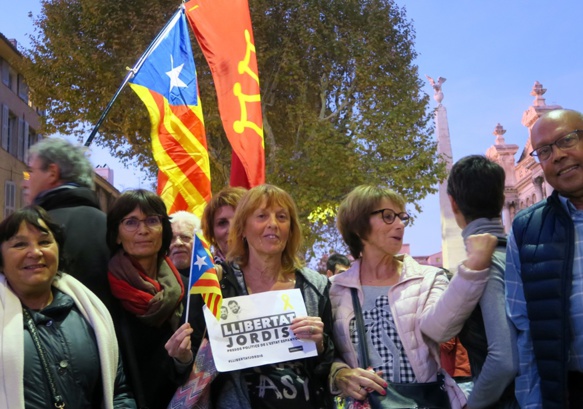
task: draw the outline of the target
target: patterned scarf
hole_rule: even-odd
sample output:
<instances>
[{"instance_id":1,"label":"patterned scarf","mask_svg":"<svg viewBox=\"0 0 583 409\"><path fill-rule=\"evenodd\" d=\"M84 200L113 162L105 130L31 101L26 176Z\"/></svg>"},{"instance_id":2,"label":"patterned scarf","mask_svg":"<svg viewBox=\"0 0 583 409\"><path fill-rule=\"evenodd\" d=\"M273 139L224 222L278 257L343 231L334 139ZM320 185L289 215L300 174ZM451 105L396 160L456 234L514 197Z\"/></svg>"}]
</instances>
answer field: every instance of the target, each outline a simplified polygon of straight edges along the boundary
<instances>
[{"instance_id":1,"label":"patterned scarf","mask_svg":"<svg viewBox=\"0 0 583 409\"><path fill-rule=\"evenodd\" d=\"M184 286L178 272L166 256L161 263L155 280L147 276L138 262L121 249L110 259L108 277L113 295L120 300L123 307L147 325L157 327L169 320L173 332L178 328L183 309L182 300L184 296Z\"/></svg>"}]
</instances>

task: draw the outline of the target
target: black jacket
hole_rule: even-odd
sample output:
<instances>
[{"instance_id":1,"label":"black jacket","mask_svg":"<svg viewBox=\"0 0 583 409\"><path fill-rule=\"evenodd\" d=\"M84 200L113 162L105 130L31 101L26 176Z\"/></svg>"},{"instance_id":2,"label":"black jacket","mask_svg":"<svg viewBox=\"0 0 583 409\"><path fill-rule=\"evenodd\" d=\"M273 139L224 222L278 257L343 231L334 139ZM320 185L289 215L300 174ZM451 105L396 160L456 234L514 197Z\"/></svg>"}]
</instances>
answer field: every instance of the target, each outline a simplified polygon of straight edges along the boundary
<instances>
[{"instance_id":1,"label":"black jacket","mask_svg":"<svg viewBox=\"0 0 583 409\"><path fill-rule=\"evenodd\" d=\"M329 391L327 379L334 357L334 346L331 335L332 327L332 317L331 306L328 293L330 286L329 281L324 285L315 284L315 281L325 279L321 274L308 269L296 270L296 288L299 288L305 301L308 315L315 316L320 316L324 324L324 341L325 349L323 353L318 356L305 359L305 366L309 379L310 396L314 403L314 407L323 408L333 407L332 397ZM194 331L192 337L192 346L195 353L200 345L206 326L202 312L203 301L201 295L192 295L191 299L189 319ZM244 295L231 267L221 263L223 267L223 276L220 282L223 299ZM217 402L217 395L222 393L221 388L227 382L231 382L244 389L244 381L240 371L234 371L219 374L212 384L211 393L212 402ZM249 402L240 402L238 407L245 408L249 406Z\"/></svg>"},{"instance_id":2,"label":"black jacket","mask_svg":"<svg viewBox=\"0 0 583 409\"><path fill-rule=\"evenodd\" d=\"M64 185L48 191L44 192L36 198L34 203L42 207L48 212L55 222L61 225L65 234L64 253L66 265L60 268L80 281L99 297L110 310L113 317L117 312L111 308L114 304L107 277L109 257L109 252L106 242L106 215L100 209L96 194L89 188Z\"/></svg>"},{"instance_id":3,"label":"black jacket","mask_svg":"<svg viewBox=\"0 0 583 409\"><path fill-rule=\"evenodd\" d=\"M53 289L54 301L40 312L29 311L36 325L38 334L49 364L57 390L63 397L67 408L101 408L103 393L99 355L95 334L92 328L76 307L72 298L57 289ZM27 409L45 409L52 406L52 394L36 348L28 330L25 329L24 346L24 396ZM115 383L114 400L114 408L136 408L135 403L127 386L120 359Z\"/></svg>"},{"instance_id":4,"label":"black jacket","mask_svg":"<svg viewBox=\"0 0 583 409\"><path fill-rule=\"evenodd\" d=\"M117 316L113 317L126 373L139 409L166 409L171 399L178 387L185 383L192 367L192 363L177 367L173 358L168 355L165 344L175 332L167 322L160 327L153 327L145 324L132 314L120 307ZM186 294L187 288L186 278L182 277ZM185 296L182 302L185 303L187 297Z\"/></svg>"}]
</instances>

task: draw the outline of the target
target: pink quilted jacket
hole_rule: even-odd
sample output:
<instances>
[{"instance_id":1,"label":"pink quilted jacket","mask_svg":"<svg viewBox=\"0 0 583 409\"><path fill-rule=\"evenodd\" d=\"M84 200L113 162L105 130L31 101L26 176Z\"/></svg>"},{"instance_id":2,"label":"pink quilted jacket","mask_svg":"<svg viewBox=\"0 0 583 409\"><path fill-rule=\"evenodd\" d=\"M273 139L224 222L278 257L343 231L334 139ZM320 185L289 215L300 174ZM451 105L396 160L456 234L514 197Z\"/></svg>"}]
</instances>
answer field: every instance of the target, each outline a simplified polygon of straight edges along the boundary
<instances>
[{"instance_id":1,"label":"pink quilted jacket","mask_svg":"<svg viewBox=\"0 0 583 409\"><path fill-rule=\"evenodd\" d=\"M402 274L399 282L390 289L388 294L391 311L401 340L418 382L435 381L439 366L439 343L447 341L458 333L478 302L487 282L488 269L477 271L468 270L462 264L449 284L443 270L435 267L421 265L408 255L399 255L395 257L403 262ZM357 259L347 271L331 278L330 296L333 312L334 323L333 334L336 347L341 358L333 364L330 376L330 386L333 393L341 393L334 385L334 377L337 371L343 367L358 367L357 354L351 342L349 332L349 322L354 316L350 288L357 288L361 304L363 296L359 274L361 262ZM466 398L453 379L443 370L445 376L452 409L460 409L466 404Z\"/></svg>"}]
</instances>

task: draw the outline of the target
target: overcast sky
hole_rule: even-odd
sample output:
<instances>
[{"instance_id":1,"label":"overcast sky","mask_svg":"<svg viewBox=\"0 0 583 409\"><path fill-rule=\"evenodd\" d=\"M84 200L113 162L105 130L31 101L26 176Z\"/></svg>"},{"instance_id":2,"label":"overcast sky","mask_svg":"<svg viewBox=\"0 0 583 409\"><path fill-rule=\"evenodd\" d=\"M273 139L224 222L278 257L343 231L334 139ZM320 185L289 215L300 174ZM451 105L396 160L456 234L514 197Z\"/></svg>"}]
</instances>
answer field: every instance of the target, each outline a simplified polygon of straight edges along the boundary
<instances>
[{"instance_id":1,"label":"overcast sky","mask_svg":"<svg viewBox=\"0 0 583 409\"><path fill-rule=\"evenodd\" d=\"M518 144L520 154L528 136L527 130L521 123L522 114L533 102L530 92L535 81L540 81L548 91L545 95L547 104L556 104L583 111L582 94L583 72L583 37L581 27L583 2L576 0L561 1L535 0L411 0L407 2L400 0L396 4L406 7L408 18L412 20L416 31L416 49L419 55L417 62L420 76L425 80L425 75L448 78L442 88L444 95L443 104L447 110L454 161L468 154L483 154L494 142L493 130L498 122L508 131L505 135L506 142ZM441 249L438 201L437 194L422 201L423 210L405 236L405 242L411 244L412 255L429 255ZM7 38L14 38L26 45L26 33L32 33L32 21L27 17L29 10L38 15L41 6L38 0L1 1L0 30ZM123 189L134 187L140 183L135 170L123 171L103 154L93 153L97 164L107 163L116 169L116 187ZM424 90L430 95L434 94L428 83ZM437 103L431 99L432 107Z\"/></svg>"}]
</instances>

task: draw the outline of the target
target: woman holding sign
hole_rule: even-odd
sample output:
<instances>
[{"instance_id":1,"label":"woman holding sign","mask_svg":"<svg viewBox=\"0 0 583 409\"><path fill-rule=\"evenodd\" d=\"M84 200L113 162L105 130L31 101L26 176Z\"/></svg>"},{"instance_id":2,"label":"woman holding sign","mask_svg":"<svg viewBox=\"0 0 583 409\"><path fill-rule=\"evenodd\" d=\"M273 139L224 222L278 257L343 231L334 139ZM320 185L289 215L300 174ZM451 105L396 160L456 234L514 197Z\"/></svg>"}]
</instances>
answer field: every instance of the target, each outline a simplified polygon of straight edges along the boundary
<instances>
[{"instance_id":1,"label":"woman holding sign","mask_svg":"<svg viewBox=\"0 0 583 409\"><path fill-rule=\"evenodd\" d=\"M126 372L133 388L138 407L166 408L177 388L187 379L193 363L193 356L190 345L190 335L192 331L189 324L180 324L184 307L186 283L166 255L172 238L172 231L165 205L161 198L149 191L139 189L124 192L114 203L107 216L107 243L111 252L108 276L113 295L121 302L120 312L114 316Z\"/></svg>"},{"instance_id":2,"label":"woman holding sign","mask_svg":"<svg viewBox=\"0 0 583 409\"><path fill-rule=\"evenodd\" d=\"M243 197L239 203L231 223L229 242L228 264L223 270L221 287L224 299L223 306L228 306L228 314L241 317L245 310L228 301L229 297L250 295L279 290L300 289L308 316L294 318L288 328L291 334L301 340L315 342L318 356L221 373L212 383L212 399L216 408L291 408L328 408L332 403L327 388L327 378L334 355L333 344L330 336L331 326L331 310L328 296L329 284L325 276L302 266L299 254L302 237L295 204L289 194L277 187L270 185L262 185L251 189ZM204 330L204 321L193 329L200 340ZM232 327L234 332L238 330L236 322ZM200 344L194 339L193 347Z\"/></svg>"},{"instance_id":3,"label":"woman holding sign","mask_svg":"<svg viewBox=\"0 0 583 409\"><path fill-rule=\"evenodd\" d=\"M381 399L396 388L405 389L415 388L414 399L430 391L432 400L419 406L462 408L465 404L465 396L450 376L440 369L438 340L445 342L457 334L479 300L487 280L491 256L498 240L492 235L470 236L466 242L468 255L449 285L444 269L421 265L408 255L398 254L402 247L404 232L411 217L406 213L404 197L389 189L369 186L359 186L352 191L340 205L337 218L337 225L355 260L348 270L331 278L332 285L330 294L334 315L334 338L341 358L334 363L330 377L332 391L351 400Z\"/></svg>"}]
</instances>

